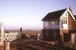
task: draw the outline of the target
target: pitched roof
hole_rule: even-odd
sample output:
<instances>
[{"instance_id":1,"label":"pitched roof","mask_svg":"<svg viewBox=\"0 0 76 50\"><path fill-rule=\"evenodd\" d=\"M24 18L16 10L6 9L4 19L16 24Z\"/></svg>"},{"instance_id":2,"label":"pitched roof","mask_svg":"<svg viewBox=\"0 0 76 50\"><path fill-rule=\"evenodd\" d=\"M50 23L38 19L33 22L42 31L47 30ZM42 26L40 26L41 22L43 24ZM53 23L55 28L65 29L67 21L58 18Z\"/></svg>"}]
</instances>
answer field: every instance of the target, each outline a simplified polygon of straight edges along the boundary
<instances>
[{"instance_id":1,"label":"pitched roof","mask_svg":"<svg viewBox=\"0 0 76 50\"><path fill-rule=\"evenodd\" d=\"M48 13L42 20L43 21L51 20L57 18L55 19L60 18L60 16L64 13L66 9L61 9L63 10L60 10Z\"/></svg>"}]
</instances>

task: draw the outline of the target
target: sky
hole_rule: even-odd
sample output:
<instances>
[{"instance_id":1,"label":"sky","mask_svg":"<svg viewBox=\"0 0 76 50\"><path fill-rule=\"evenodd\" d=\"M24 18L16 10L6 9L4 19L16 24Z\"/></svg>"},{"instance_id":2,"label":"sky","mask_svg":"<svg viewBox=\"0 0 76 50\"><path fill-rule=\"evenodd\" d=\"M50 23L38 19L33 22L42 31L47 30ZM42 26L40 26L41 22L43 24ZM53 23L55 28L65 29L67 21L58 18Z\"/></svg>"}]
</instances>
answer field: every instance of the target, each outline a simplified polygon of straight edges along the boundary
<instances>
[{"instance_id":1,"label":"sky","mask_svg":"<svg viewBox=\"0 0 76 50\"><path fill-rule=\"evenodd\" d=\"M44 18L47 13L58 10L63 9L68 7L69 4L73 10L71 10L75 13L73 14L76 14L75 11L76 13L76 5L75 7L76 3L76 0L0 0L0 22L3 23L4 27L7 29L12 29L10 28L14 29L13 28L19 29L21 27L25 29L42 29L43 27L43 25L41 19Z\"/></svg>"}]
</instances>

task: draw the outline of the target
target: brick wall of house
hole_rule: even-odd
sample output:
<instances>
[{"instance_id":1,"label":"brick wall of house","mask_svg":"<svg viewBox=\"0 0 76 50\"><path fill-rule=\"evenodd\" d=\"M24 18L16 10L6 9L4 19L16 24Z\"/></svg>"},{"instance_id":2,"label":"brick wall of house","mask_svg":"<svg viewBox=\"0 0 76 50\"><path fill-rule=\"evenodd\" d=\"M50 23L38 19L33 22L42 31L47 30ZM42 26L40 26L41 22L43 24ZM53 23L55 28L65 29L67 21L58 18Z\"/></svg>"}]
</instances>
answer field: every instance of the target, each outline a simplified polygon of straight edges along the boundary
<instances>
[{"instance_id":1,"label":"brick wall of house","mask_svg":"<svg viewBox=\"0 0 76 50\"><path fill-rule=\"evenodd\" d=\"M73 28L76 29L76 21L74 21L73 24Z\"/></svg>"},{"instance_id":2,"label":"brick wall of house","mask_svg":"<svg viewBox=\"0 0 76 50\"><path fill-rule=\"evenodd\" d=\"M74 21L70 14L68 12L68 17L69 15L68 20L68 26L69 30L75 29L74 28L75 22Z\"/></svg>"},{"instance_id":3,"label":"brick wall of house","mask_svg":"<svg viewBox=\"0 0 76 50\"><path fill-rule=\"evenodd\" d=\"M10 47L10 50L17 50L16 47Z\"/></svg>"},{"instance_id":4,"label":"brick wall of house","mask_svg":"<svg viewBox=\"0 0 76 50\"><path fill-rule=\"evenodd\" d=\"M2 46L0 46L0 50L4 50L4 47Z\"/></svg>"}]
</instances>

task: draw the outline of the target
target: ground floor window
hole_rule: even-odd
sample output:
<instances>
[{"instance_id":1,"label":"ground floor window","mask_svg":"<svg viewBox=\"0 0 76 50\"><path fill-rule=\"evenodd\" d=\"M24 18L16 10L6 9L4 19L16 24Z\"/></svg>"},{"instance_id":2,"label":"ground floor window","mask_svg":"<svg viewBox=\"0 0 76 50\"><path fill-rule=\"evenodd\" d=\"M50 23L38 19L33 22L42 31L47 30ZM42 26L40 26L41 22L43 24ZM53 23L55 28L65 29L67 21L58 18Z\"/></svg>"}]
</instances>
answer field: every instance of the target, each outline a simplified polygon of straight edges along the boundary
<instances>
[{"instance_id":1,"label":"ground floor window","mask_svg":"<svg viewBox=\"0 0 76 50\"><path fill-rule=\"evenodd\" d=\"M64 41L67 42L65 41L70 41L71 39L71 34L67 33L64 33Z\"/></svg>"},{"instance_id":2,"label":"ground floor window","mask_svg":"<svg viewBox=\"0 0 76 50\"><path fill-rule=\"evenodd\" d=\"M49 41L59 41L60 40L60 36L59 32L53 31L44 31L43 34L43 39Z\"/></svg>"}]
</instances>

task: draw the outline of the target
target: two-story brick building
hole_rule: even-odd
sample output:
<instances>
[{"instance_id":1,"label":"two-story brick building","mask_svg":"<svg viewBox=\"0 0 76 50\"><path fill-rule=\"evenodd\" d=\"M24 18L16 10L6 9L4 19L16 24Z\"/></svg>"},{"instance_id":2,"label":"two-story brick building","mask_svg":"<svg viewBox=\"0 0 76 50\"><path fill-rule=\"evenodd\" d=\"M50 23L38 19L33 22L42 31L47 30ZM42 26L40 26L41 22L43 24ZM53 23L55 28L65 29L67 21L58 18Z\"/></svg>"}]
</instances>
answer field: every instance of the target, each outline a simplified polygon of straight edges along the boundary
<instances>
[{"instance_id":1,"label":"two-story brick building","mask_svg":"<svg viewBox=\"0 0 76 50\"><path fill-rule=\"evenodd\" d=\"M74 37L76 30L76 15L74 15L71 8L69 6L68 8L56 11L48 13L48 14L42 19L43 23L42 36L43 34L42 38L43 37L42 39L46 41L60 41L58 40L65 41L69 41L75 42L75 35ZM72 40L73 40L74 41L72 41Z\"/></svg>"}]
</instances>

